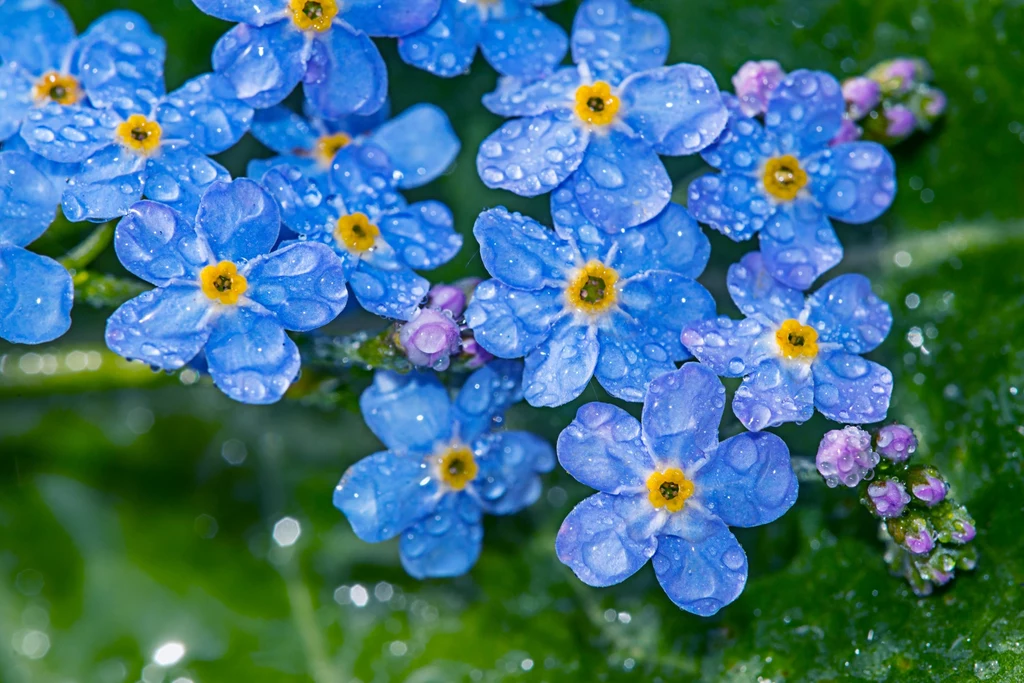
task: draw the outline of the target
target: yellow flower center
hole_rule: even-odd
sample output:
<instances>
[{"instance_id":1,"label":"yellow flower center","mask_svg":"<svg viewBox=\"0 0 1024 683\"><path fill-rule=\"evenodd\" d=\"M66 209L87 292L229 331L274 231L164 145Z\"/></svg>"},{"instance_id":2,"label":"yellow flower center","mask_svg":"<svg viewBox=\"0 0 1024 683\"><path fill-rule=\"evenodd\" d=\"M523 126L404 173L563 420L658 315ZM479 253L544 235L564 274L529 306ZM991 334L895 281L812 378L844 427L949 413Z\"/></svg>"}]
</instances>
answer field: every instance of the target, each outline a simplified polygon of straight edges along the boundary
<instances>
[{"instance_id":1,"label":"yellow flower center","mask_svg":"<svg viewBox=\"0 0 1024 683\"><path fill-rule=\"evenodd\" d=\"M41 103L50 100L62 105L73 105L81 99L82 94L77 80L71 76L52 71L43 75L36 83L34 87L34 98Z\"/></svg>"},{"instance_id":2,"label":"yellow flower center","mask_svg":"<svg viewBox=\"0 0 1024 683\"><path fill-rule=\"evenodd\" d=\"M207 297L222 304L231 305L237 304L240 298L248 288L247 279L238 273L236 265L229 261L222 261L218 264L205 266L200 273L200 282L202 290Z\"/></svg>"},{"instance_id":3,"label":"yellow flower center","mask_svg":"<svg viewBox=\"0 0 1024 683\"><path fill-rule=\"evenodd\" d=\"M338 243L353 253L364 253L373 248L380 233L379 228L370 222L367 216L360 212L340 217L335 232L335 237Z\"/></svg>"},{"instance_id":4,"label":"yellow flower center","mask_svg":"<svg viewBox=\"0 0 1024 683\"><path fill-rule=\"evenodd\" d=\"M788 359L804 358L809 360L815 358L818 353L818 334L814 328L803 324L794 319L788 319L783 322L776 332L776 340L782 355Z\"/></svg>"},{"instance_id":5,"label":"yellow flower center","mask_svg":"<svg viewBox=\"0 0 1024 683\"><path fill-rule=\"evenodd\" d=\"M615 286L618 279L618 272L598 261L594 260L585 264L569 281L565 290L566 299L576 310L590 314L602 314L615 305L617 298L617 293Z\"/></svg>"},{"instance_id":6,"label":"yellow flower center","mask_svg":"<svg viewBox=\"0 0 1024 683\"><path fill-rule=\"evenodd\" d=\"M479 469L471 450L465 446L455 446L448 449L437 458L438 471L441 481L453 490L461 490L477 476Z\"/></svg>"},{"instance_id":7,"label":"yellow flower center","mask_svg":"<svg viewBox=\"0 0 1024 683\"><path fill-rule=\"evenodd\" d=\"M694 484L686 478L683 472L677 468L670 468L660 472L655 472L650 475L647 481L650 503L656 508L664 507L668 512L678 512L683 508L685 503L694 493Z\"/></svg>"},{"instance_id":8,"label":"yellow flower center","mask_svg":"<svg viewBox=\"0 0 1024 683\"><path fill-rule=\"evenodd\" d=\"M159 146L162 134L161 126L157 123L148 119L144 116L137 114L133 114L128 119L117 126L115 133L116 138L126 147L140 154L149 154Z\"/></svg>"},{"instance_id":9,"label":"yellow flower center","mask_svg":"<svg viewBox=\"0 0 1024 683\"><path fill-rule=\"evenodd\" d=\"M333 19L338 13L338 8L336 0L290 0L289 6L292 13L293 21L300 30L312 30L323 32L329 29Z\"/></svg>"},{"instance_id":10,"label":"yellow flower center","mask_svg":"<svg viewBox=\"0 0 1024 683\"><path fill-rule=\"evenodd\" d=\"M765 167L763 180L766 191L777 199L785 201L792 201L808 181L808 177L797 159L790 154L769 159Z\"/></svg>"},{"instance_id":11,"label":"yellow flower center","mask_svg":"<svg viewBox=\"0 0 1024 683\"><path fill-rule=\"evenodd\" d=\"M612 94L610 85L604 81L598 81L590 85L583 85L578 88L575 95L576 103L575 110L580 119L587 123L595 125L608 125L613 121L619 109L620 103L619 98Z\"/></svg>"},{"instance_id":12,"label":"yellow flower center","mask_svg":"<svg viewBox=\"0 0 1024 683\"><path fill-rule=\"evenodd\" d=\"M321 164L329 167L332 163L335 156L339 151L351 143L352 138L344 132L321 136L316 143L313 152L314 155Z\"/></svg>"}]
</instances>

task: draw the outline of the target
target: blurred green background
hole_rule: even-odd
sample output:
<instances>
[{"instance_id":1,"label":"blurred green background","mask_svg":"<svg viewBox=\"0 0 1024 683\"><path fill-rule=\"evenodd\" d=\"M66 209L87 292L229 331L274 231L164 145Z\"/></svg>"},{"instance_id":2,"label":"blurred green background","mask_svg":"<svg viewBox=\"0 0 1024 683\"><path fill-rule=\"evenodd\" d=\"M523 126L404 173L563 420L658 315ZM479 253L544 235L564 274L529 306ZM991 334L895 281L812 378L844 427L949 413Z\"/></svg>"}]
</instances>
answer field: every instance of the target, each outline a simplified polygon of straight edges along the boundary
<instances>
[{"instance_id":1,"label":"blurred green background","mask_svg":"<svg viewBox=\"0 0 1024 683\"><path fill-rule=\"evenodd\" d=\"M899 193L893 209L872 226L839 228L848 255L841 269L867 272L894 309L895 330L875 357L893 369L897 384L890 416L913 424L923 437L919 460L939 464L978 522L979 567L928 599L917 598L884 568L874 526L852 494L807 481L795 509L774 525L738 533L750 557L750 580L742 597L711 620L680 612L663 596L649 567L612 589L594 590L579 583L553 556L553 536L564 516L587 492L562 473L550 474L541 500L521 516L487 519L484 554L470 575L452 581L411 581L397 564L397 543L361 544L331 503L332 490L345 467L379 447L350 406L369 376L359 371L344 380L333 408L286 401L269 408L236 405L192 373L161 375L115 361L101 345L105 310L78 305L71 334L44 348L0 347L0 682L125 682L424 683L459 681L1024 681L1024 487L1022 481L1024 358L1024 55L1024 4L1018 0L654 0L637 3L664 16L673 33L671 60L708 66L725 89L731 74L746 59L776 58L787 68L823 68L841 77L861 73L881 59L906 55L925 56L950 100L947 119L927 137L918 136L896 148ZM546 220L547 201L522 199L481 186L473 162L478 143L501 122L478 104L497 76L479 59L471 75L445 82L399 62L393 41L379 41L389 63L394 111L427 100L447 110L464 142L463 152L449 174L412 194L446 201L467 237L479 210L502 203ZM167 89L209 69L209 49L228 25L203 15L187 0L67 0L79 30L107 10L126 7L141 12L168 41ZM574 415L575 405L559 410L514 409L508 425L554 436ZM712 234L713 258L703 282L722 296L726 266L754 244L734 245ZM796 454L811 455L827 425L819 420L781 431ZM482 272L471 236L459 257L434 275L439 281ZM39 242L39 250L58 255L81 239L88 227L64 224ZM266 151L249 137L221 159L235 173ZM671 161L679 201L700 159ZM577 3L567 0L547 12L568 28ZM116 273L116 260L108 253L98 266ZM741 429L729 415L723 433Z\"/></svg>"}]
</instances>

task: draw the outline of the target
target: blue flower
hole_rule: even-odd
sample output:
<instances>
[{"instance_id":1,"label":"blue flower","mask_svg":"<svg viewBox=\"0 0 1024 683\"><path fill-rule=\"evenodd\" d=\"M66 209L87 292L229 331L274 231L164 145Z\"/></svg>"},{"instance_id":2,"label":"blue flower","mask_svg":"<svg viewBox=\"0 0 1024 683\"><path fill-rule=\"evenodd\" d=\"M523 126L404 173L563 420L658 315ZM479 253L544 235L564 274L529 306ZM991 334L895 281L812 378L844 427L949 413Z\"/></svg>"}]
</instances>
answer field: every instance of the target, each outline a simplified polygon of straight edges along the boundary
<instances>
[{"instance_id":1,"label":"blue flower","mask_svg":"<svg viewBox=\"0 0 1024 683\"><path fill-rule=\"evenodd\" d=\"M377 316L408 321L429 291L430 283L412 270L431 270L448 262L462 247L462 237L454 231L451 211L439 201L426 201L408 205L401 195L381 183L367 183L359 176L343 178L336 156L334 175L340 194L325 196L316 184L297 168L290 166L276 166L263 175L262 182L278 202L284 224L304 240L325 243L341 256L347 278L360 305Z\"/></svg>"},{"instance_id":2,"label":"blue flower","mask_svg":"<svg viewBox=\"0 0 1024 683\"><path fill-rule=\"evenodd\" d=\"M251 131L262 143L280 154L276 158L251 160L248 169L249 177L260 178L272 167L286 165L298 168L325 193L338 191L357 183L370 185L367 179L380 177L385 187L414 188L433 180L446 170L458 154L460 143L446 114L433 104L418 104L389 120L386 106L369 116L352 115L337 121L325 120L315 116L304 118L282 106L258 111ZM338 184L332 181L332 167L337 167Z\"/></svg>"},{"instance_id":3,"label":"blue flower","mask_svg":"<svg viewBox=\"0 0 1024 683\"><path fill-rule=\"evenodd\" d=\"M422 29L399 40L399 53L405 62L441 77L452 77L467 72L479 47L489 64L501 74L527 78L537 78L548 74L564 58L568 45L566 34L558 25L544 17L534 6L554 4L561 0L442 0L440 10L432 22Z\"/></svg>"},{"instance_id":4,"label":"blue flower","mask_svg":"<svg viewBox=\"0 0 1024 683\"><path fill-rule=\"evenodd\" d=\"M299 350L284 330L307 331L325 325L342 312L348 297L342 264L332 251L322 244L290 242L271 252L279 236L280 216L276 204L263 188L248 178L230 182L217 181L203 195L196 215L187 217L165 205L147 200L136 204L115 230L115 250L123 265L134 275L157 286L120 306L107 321L106 344L118 354L166 370L179 369L203 351L214 382L226 395L241 402L263 404L278 401L300 370Z\"/></svg>"},{"instance_id":5,"label":"blue flower","mask_svg":"<svg viewBox=\"0 0 1024 683\"><path fill-rule=\"evenodd\" d=\"M690 357L679 342L678 334L688 323L713 316L716 310L711 295L693 279L702 272L710 253L709 242L683 207L672 204L653 221L613 236L602 233L584 220L570 190L562 189L555 194L560 206L554 212L556 232L530 219L499 208L482 212L474 228L484 265L494 278L478 285L465 317L480 345L498 358L525 357L524 389L526 401L535 406L561 406L580 395L593 375L613 397L640 402L651 379L676 368L675 361Z\"/></svg>"},{"instance_id":6,"label":"blue flower","mask_svg":"<svg viewBox=\"0 0 1024 683\"><path fill-rule=\"evenodd\" d=\"M846 274L831 280L806 299L801 291L786 286L771 277L760 254L754 251L729 268L728 286L732 299L747 318L738 322L722 317L692 324L682 333L682 343L697 359L723 377L744 377L733 399L733 412L748 429L755 431L789 422L803 422L811 417L815 408L829 419L848 424L870 423L885 419L892 389L892 375L885 367L860 357L880 345L892 327L890 307L872 292L870 281L862 275Z\"/></svg>"},{"instance_id":7,"label":"blue flower","mask_svg":"<svg viewBox=\"0 0 1024 683\"><path fill-rule=\"evenodd\" d=\"M23 248L44 233L55 216L54 191L50 178L34 166L30 157L14 151L2 151L0 155L0 338L15 343L35 344L52 340L64 334L71 324L70 313L73 301L73 284L69 272L53 259L30 252Z\"/></svg>"},{"instance_id":8,"label":"blue flower","mask_svg":"<svg viewBox=\"0 0 1024 683\"><path fill-rule=\"evenodd\" d=\"M737 598L745 584L748 570L745 553L727 526L754 527L776 520L796 502L798 486L785 442L771 433L742 433L719 443L717 434L725 402L725 388L710 370L693 362L652 381L640 422L620 408L599 402L585 405L557 440L558 461L575 479L599 491L576 506L563 522L556 539L556 554L585 584L600 587L616 584L632 575L651 559L660 584L675 605L697 615L710 616Z\"/></svg>"},{"instance_id":9,"label":"blue flower","mask_svg":"<svg viewBox=\"0 0 1024 683\"><path fill-rule=\"evenodd\" d=\"M706 161L723 172L703 176L690 183L688 207L695 217L736 241L746 240L760 231L760 249L771 275L792 288L807 289L816 278L839 262L844 254L828 217L851 223L865 223L878 217L891 205L896 189L893 158L882 145L872 142L852 142L829 146L841 126L845 105L839 82L827 73L802 70L790 73L770 95L764 124L743 114L736 98L727 98L730 114L728 126L717 142L701 153Z\"/></svg>"},{"instance_id":10,"label":"blue flower","mask_svg":"<svg viewBox=\"0 0 1024 683\"><path fill-rule=\"evenodd\" d=\"M377 372L373 385L362 394L360 404L366 424L388 449L365 458L348 469L333 493L333 504L346 515L357 537L368 542L380 542L400 535L399 550L403 567L415 578L448 577L464 574L475 564L482 546L482 513L501 515L514 514L538 500L542 485L538 474L552 470L555 458L549 443L528 432L497 430L508 407L520 399L521 364L495 361L471 374L454 400L433 374L413 373L404 376L388 372Z\"/></svg>"},{"instance_id":11,"label":"blue flower","mask_svg":"<svg viewBox=\"0 0 1024 683\"><path fill-rule=\"evenodd\" d=\"M505 76L496 91L484 97L483 104L495 114L518 118L505 124L481 144L477 158L478 173L486 185L529 197L549 192L564 183L574 194L585 216L604 230L617 231L651 220L665 208L671 196L671 181L658 155L692 155L715 141L729 116L712 75L698 65L680 64L664 68L669 36L664 23L653 13L633 9L627 0L587 0L576 15L571 47L577 66L562 68L539 82Z\"/></svg>"},{"instance_id":12,"label":"blue flower","mask_svg":"<svg viewBox=\"0 0 1024 683\"><path fill-rule=\"evenodd\" d=\"M372 114L384 104L387 92L387 72L382 58L369 36L399 37L420 29L437 14L440 0L257 0L192 0L198 8L209 15L238 24L217 41L212 57L215 71L224 74L232 83L241 99L257 109L266 108L280 103L302 80L307 106L322 118L337 119L352 114Z\"/></svg>"}]
</instances>

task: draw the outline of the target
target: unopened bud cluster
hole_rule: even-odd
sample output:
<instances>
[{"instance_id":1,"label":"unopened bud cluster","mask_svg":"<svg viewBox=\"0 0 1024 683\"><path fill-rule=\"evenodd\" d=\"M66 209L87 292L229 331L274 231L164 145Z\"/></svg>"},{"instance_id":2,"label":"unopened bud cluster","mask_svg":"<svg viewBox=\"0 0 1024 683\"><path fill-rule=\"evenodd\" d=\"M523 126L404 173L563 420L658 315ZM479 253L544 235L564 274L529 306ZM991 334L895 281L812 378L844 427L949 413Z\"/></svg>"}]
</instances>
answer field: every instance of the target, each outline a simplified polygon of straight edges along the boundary
<instances>
[{"instance_id":1,"label":"unopened bud cluster","mask_svg":"<svg viewBox=\"0 0 1024 683\"><path fill-rule=\"evenodd\" d=\"M467 369L480 368L493 357L478 345L464 322L463 314L479 279L468 278L451 285L439 284L432 287L425 305L417 310L409 321L399 325L397 332L397 345L404 353L413 366L442 371L448 368L453 357L458 357Z\"/></svg>"}]
</instances>

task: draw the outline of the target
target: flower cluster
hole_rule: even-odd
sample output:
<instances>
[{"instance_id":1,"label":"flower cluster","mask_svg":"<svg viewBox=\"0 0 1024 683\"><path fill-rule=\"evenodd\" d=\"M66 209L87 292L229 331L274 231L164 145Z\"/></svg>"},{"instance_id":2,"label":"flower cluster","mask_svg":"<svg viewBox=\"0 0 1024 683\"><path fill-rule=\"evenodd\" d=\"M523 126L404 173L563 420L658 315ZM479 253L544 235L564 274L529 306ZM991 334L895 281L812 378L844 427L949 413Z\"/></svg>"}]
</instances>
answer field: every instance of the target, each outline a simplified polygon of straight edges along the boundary
<instances>
[{"instance_id":1,"label":"flower cluster","mask_svg":"<svg viewBox=\"0 0 1024 683\"><path fill-rule=\"evenodd\" d=\"M234 400L255 404L278 402L307 365L341 374L352 363L378 370L359 401L364 420L387 449L350 466L333 495L357 536L372 543L398 537L402 565L415 577L449 577L469 571L482 550L482 514L514 514L536 501L556 453L538 435L502 429L506 410L521 399L536 407L558 407L581 397L593 377L613 398L642 405L641 420L606 402L585 404L557 441L557 459L570 475L598 491L571 510L557 534L556 554L585 583L602 587L623 581L651 560L659 582L675 605L708 616L739 597L747 579L747 557L729 528L771 523L796 503L797 484L786 443L764 429L821 415L846 426L886 420L894 378L884 366L863 357L881 345L892 327L892 314L864 275L842 274L805 293L844 256L831 221L860 224L876 220L894 201L896 168L885 146L934 121L943 105L921 62L899 59L843 84L820 70L785 73L776 61L748 62L732 79L736 94L723 93L707 69L691 64L666 65L669 36L664 21L624 0L583 0L569 36L536 8L553 0L192 0L198 9L235 25L217 41L210 72L167 94L163 82L165 45L139 14L113 11L77 37L67 13L51 0L0 0L0 338L27 344L53 340L69 328L73 275L59 262L24 250L51 223L58 203L70 222L117 220L113 247L125 270L155 287L120 304L107 320L106 343L117 354L169 372L191 364ZM953 568L970 566L973 523L935 469L906 464L917 443L906 427L887 426L876 435L848 426L825 435L817 464L829 485L862 486L864 503L881 519L894 557L917 588L950 580ZM552 228L499 206L479 213L472 230L490 278L435 285L422 274L449 263L464 246L450 209L436 200L408 202L402 193L440 177L459 155L460 141L441 108L421 103L390 117L386 68L372 37L397 38L401 59L440 77L466 72L478 48L501 78L482 104L509 120L480 144L475 163L483 184L529 197L550 192ZM700 223L741 242L759 233L760 246L728 269L728 291L745 319L718 317L713 296L699 283L712 249ZM248 132L274 152L234 179L214 159ZM692 181L680 206L661 156L699 155L717 170ZM365 312L383 320L373 330L342 337L321 331L345 310L350 293ZM718 442L727 393L719 377L743 378L730 403L745 431ZM914 124L899 124L901 107L913 113Z\"/></svg>"}]
</instances>

